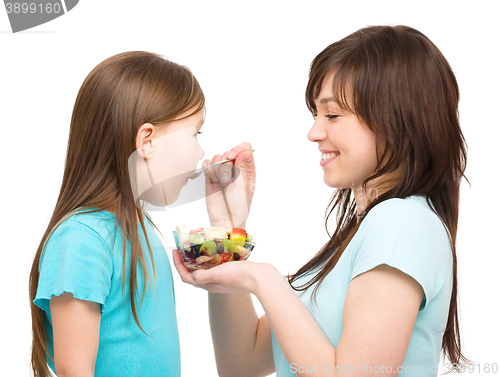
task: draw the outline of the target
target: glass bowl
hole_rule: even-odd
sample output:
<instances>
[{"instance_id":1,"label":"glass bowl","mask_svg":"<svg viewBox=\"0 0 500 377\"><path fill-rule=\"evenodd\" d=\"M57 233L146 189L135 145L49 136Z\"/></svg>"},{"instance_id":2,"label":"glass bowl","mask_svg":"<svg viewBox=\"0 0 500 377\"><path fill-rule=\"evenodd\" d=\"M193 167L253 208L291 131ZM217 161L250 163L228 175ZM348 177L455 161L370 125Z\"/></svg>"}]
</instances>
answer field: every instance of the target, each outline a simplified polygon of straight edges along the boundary
<instances>
[{"instance_id":1,"label":"glass bowl","mask_svg":"<svg viewBox=\"0 0 500 377\"><path fill-rule=\"evenodd\" d=\"M176 245L187 269L192 271L200 269L208 269L227 262L245 260L249 257L255 245L255 242L243 241L235 241L227 239L212 238L204 236L201 234L190 234L177 231L173 231Z\"/></svg>"}]
</instances>

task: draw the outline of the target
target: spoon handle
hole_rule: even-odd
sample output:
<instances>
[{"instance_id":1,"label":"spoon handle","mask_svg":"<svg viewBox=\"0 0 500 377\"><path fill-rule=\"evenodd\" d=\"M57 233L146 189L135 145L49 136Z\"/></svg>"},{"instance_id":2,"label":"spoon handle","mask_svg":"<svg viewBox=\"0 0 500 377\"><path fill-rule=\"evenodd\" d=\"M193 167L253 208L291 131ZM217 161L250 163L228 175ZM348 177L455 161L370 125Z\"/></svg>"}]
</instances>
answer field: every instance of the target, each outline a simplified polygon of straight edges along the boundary
<instances>
[{"instance_id":1,"label":"spoon handle","mask_svg":"<svg viewBox=\"0 0 500 377\"><path fill-rule=\"evenodd\" d=\"M225 193L225 189L226 188L222 187L222 193L225 204L228 214L229 218L232 228L236 228L235 227L234 221L230 210L229 204Z\"/></svg>"},{"instance_id":2,"label":"spoon handle","mask_svg":"<svg viewBox=\"0 0 500 377\"><path fill-rule=\"evenodd\" d=\"M213 166L227 162L235 160L237 158L230 158L232 159L228 159L214 163L211 164L202 169L202 171ZM253 152L256 150L254 149L252 150L250 151Z\"/></svg>"}]
</instances>

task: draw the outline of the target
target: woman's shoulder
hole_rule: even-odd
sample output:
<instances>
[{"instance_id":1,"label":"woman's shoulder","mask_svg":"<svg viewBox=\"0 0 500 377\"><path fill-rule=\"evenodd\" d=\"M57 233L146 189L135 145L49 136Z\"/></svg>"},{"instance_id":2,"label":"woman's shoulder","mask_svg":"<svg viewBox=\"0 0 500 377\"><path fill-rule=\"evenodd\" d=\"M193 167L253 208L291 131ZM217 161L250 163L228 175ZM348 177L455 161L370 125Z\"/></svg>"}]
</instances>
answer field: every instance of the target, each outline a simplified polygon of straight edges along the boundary
<instances>
[{"instance_id":1,"label":"woman's shoulder","mask_svg":"<svg viewBox=\"0 0 500 377\"><path fill-rule=\"evenodd\" d=\"M421 195L414 195L404 198L394 198L388 199L376 205L368 212L360 226L361 233L389 233L394 234L398 232L404 235L409 233L414 234L425 234L426 237L433 237L438 238L442 241L448 241L448 232L445 225L434 211L432 202L428 201L428 197Z\"/></svg>"},{"instance_id":2,"label":"woman's shoulder","mask_svg":"<svg viewBox=\"0 0 500 377\"><path fill-rule=\"evenodd\" d=\"M424 223L437 221L440 221L438 215L433 210L433 205L427 197L422 195L413 195L405 198L390 198L374 206L366 215L365 220L370 222L377 221L383 221L391 223L401 221L420 222Z\"/></svg>"}]
</instances>

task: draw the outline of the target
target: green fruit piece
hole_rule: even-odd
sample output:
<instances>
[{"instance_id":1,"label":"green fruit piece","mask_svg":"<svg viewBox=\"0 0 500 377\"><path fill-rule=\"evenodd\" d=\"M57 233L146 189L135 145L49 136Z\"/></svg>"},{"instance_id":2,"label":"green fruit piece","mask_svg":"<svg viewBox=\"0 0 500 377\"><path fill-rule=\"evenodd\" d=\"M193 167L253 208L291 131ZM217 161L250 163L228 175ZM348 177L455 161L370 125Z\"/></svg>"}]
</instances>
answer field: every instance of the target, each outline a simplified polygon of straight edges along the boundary
<instances>
[{"instance_id":1,"label":"green fruit piece","mask_svg":"<svg viewBox=\"0 0 500 377\"><path fill-rule=\"evenodd\" d=\"M198 234L193 234L189 235L189 241L194 244L203 244L205 241L205 239L201 233L196 233Z\"/></svg>"},{"instance_id":2,"label":"green fruit piece","mask_svg":"<svg viewBox=\"0 0 500 377\"><path fill-rule=\"evenodd\" d=\"M225 253L238 253L239 251L238 247L233 241L224 239L223 242Z\"/></svg>"},{"instance_id":3,"label":"green fruit piece","mask_svg":"<svg viewBox=\"0 0 500 377\"><path fill-rule=\"evenodd\" d=\"M202 245L200 249L200 253L206 252L205 253L209 256L211 256L216 253L217 247L216 243L212 240L206 240Z\"/></svg>"},{"instance_id":4,"label":"green fruit piece","mask_svg":"<svg viewBox=\"0 0 500 377\"><path fill-rule=\"evenodd\" d=\"M251 242L253 238L253 236L249 235L247 235L246 241L249 242Z\"/></svg>"}]
</instances>

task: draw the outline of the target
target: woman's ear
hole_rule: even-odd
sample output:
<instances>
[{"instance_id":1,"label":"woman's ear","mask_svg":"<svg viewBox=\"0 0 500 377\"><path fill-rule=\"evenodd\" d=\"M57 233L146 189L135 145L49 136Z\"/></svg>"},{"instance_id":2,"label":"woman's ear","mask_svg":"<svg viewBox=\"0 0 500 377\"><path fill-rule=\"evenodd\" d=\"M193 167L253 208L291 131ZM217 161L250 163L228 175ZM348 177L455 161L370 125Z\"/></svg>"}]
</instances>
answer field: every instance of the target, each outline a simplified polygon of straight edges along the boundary
<instances>
[{"instance_id":1,"label":"woman's ear","mask_svg":"<svg viewBox=\"0 0 500 377\"><path fill-rule=\"evenodd\" d=\"M154 130L154 126L149 123L144 123L139 129L137 133L136 140L136 149L138 153L141 157L145 159L149 159L153 156L154 148L154 142L152 136Z\"/></svg>"}]
</instances>

